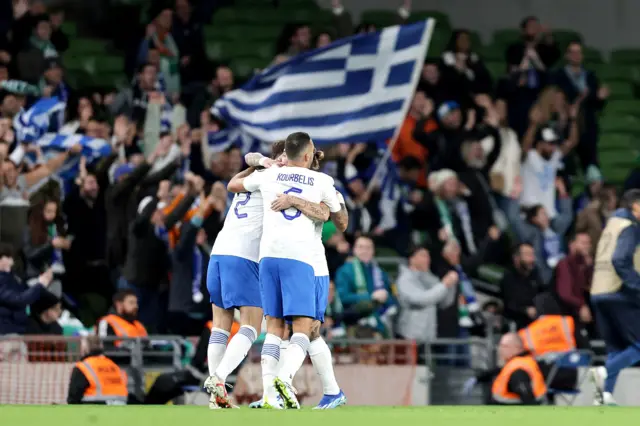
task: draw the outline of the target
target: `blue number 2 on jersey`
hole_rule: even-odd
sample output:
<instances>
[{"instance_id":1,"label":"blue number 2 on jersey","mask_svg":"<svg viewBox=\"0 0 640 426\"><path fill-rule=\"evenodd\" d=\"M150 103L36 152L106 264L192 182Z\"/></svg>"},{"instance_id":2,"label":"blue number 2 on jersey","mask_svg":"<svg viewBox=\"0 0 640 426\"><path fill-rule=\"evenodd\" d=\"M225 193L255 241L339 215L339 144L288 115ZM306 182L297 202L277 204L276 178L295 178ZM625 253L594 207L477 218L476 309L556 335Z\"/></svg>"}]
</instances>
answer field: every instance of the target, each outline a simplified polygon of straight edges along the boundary
<instances>
[{"instance_id":1,"label":"blue number 2 on jersey","mask_svg":"<svg viewBox=\"0 0 640 426\"><path fill-rule=\"evenodd\" d=\"M294 208L295 212L297 212L293 215L286 214L286 210L281 211L282 215L288 220L293 220L301 216L301 214L302 214L300 210ZM284 192L284 194L294 193L295 194L301 194L302 190L298 188L293 187Z\"/></svg>"},{"instance_id":2,"label":"blue number 2 on jersey","mask_svg":"<svg viewBox=\"0 0 640 426\"><path fill-rule=\"evenodd\" d=\"M247 213L239 213L239 207L246 205L249 202L251 194L247 192L246 194L246 198L245 199L241 201L237 201L235 206L234 207L234 212L236 216L240 219L249 217ZM237 196L239 200L240 194L237 195Z\"/></svg>"}]
</instances>

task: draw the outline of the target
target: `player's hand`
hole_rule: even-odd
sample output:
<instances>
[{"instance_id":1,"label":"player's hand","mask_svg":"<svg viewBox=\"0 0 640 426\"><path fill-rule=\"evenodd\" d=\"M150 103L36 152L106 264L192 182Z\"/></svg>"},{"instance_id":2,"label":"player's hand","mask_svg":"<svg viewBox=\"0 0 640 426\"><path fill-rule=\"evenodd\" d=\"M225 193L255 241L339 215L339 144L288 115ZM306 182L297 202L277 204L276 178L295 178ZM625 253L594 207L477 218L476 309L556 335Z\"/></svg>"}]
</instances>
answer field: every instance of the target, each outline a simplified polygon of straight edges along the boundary
<instances>
[{"instance_id":1,"label":"player's hand","mask_svg":"<svg viewBox=\"0 0 640 426\"><path fill-rule=\"evenodd\" d=\"M270 158L265 158L262 162L264 168L269 168L278 163L274 160Z\"/></svg>"},{"instance_id":2,"label":"player's hand","mask_svg":"<svg viewBox=\"0 0 640 426\"><path fill-rule=\"evenodd\" d=\"M272 210L276 211L280 211L285 210L292 207L293 203L293 201L288 194L278 194L276 200L273 201L271 205Z\"/></svg>"},{"instance_id":3,"label":"player's hand","mask_svg":"<svg viewBox=\"0 0 640 426\"><path fill-rule=\"evenodd\" d=\"M389 296L387 290L383 289L378 289L380 290L375 290L372 294L372 300L379 302L380 304L384 304L387 300Z\"/></svg>"}]
</instances>

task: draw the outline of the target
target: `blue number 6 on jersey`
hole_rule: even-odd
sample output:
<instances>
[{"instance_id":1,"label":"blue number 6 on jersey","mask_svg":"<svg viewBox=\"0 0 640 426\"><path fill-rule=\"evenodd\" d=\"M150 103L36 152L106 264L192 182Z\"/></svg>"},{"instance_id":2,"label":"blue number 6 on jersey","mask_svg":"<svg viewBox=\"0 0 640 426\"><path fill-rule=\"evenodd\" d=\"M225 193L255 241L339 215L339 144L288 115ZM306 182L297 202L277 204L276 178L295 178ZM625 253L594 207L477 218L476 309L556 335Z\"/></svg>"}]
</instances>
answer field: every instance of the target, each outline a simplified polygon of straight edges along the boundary
<instances>
[{"instance_id":1,"label":"blue number 6 on jersey","mask_svg":"<svg viewBox=\"0 0 640 426\"><path fill-rule=\"evenodd\" d=\"M286 213L286 210L281 211L282 215L288 220L293 220L297 218L302 214L300 210L294 208L296 212L294 215L290 215ZM293 187L284 192L284 194L294 193L295 194L301 194L302 190L298 188Z\"/></svg>"},{"instance_id":2,"label":"blue number 6 on jersey","mask_svg":"<svg viewBox=\"0 0 640 426\"><path fill-rule=\"evenodd\" d=\"M234 212L236 216L240 219L249 217L247 213L239 213L239 207L246 205L249 202L251 194L247 192L246 194L246 198L242 201L238 201L234 207ZM238 199L240 196L240 194L238 194Z\"/></svg>"}]
</instances>

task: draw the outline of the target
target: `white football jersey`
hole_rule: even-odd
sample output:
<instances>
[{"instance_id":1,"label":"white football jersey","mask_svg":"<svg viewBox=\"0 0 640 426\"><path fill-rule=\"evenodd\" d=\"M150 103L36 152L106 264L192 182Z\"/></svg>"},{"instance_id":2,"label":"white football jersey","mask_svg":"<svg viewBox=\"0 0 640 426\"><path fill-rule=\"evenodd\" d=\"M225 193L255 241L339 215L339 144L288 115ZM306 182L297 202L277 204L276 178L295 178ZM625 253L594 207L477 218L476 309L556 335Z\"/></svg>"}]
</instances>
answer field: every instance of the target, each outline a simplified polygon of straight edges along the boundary
<instances>
[{"instance_id":1,"label":"white football jersey","mask_svg":"<svg viewBox=\"0 0 640 426\"><path fill-rule=\"evenodd\" d=\"M244 187L249 191L261 191L264 208L263 230L260 248L260 258L269 257L291 259L304 262L312 266L317 276L327 275L326 259L324 255L324 250L319 251L321 231L317 231L316 222L302 214L299 210L292 208L282 211L272 211L271 205L278 195L284 193L293 195L314 203L325 203L333 213L338 212L341 208L334 184L333 178L325 174L304 168L296 167L284 167L280 168L270 168L251 175L244 179Z\"/></svg>"},{"instance_id":2,"label":"white football jersey","mask_svg":"<svg viewBox=\"0 0 640 426\"><path fill-rule=\"evenodd\" d=\"M263 199L260 191L237 193L233 199L225 220L224 224L215 241L212 250L211 255L225 255L241 257L255 262L259 261L260 242L262 234L263 224Z\"/></svg>"}]
</instances>

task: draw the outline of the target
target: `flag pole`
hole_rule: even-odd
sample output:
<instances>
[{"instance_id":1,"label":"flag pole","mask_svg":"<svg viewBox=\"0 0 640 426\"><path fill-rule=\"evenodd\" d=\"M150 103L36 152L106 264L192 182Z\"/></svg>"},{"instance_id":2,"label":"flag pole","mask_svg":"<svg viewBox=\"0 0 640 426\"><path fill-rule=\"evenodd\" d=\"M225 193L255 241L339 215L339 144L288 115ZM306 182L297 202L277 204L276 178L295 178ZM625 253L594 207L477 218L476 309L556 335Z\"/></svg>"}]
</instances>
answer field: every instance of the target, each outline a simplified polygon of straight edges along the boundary
<instances>
[{"instance_id":1,"label":"flag pole","mask_svg":"<svg viewBox=\"0 0 640 426\"><path fill-rule=\"evenodd\" d=\"M377 166L365 192L365 199L369 198L387 163L392 154L394 148L398 140L399 135L413 100L413 95L411 97L405 100L405 104L403 106L403 121L397 126L384 154ZM427 30L425 33L426 39L424 56L425 58L436 23L435 19L429 18L427 21ZM414 93L418 83L419 77L422 71L422 67L416 66L413 77L414 81ZM429 22L433 22L432 26Z\"/></svg>"}]
</instances>

